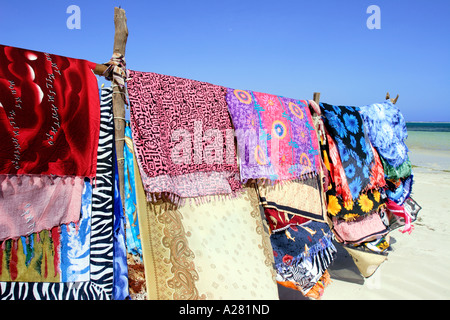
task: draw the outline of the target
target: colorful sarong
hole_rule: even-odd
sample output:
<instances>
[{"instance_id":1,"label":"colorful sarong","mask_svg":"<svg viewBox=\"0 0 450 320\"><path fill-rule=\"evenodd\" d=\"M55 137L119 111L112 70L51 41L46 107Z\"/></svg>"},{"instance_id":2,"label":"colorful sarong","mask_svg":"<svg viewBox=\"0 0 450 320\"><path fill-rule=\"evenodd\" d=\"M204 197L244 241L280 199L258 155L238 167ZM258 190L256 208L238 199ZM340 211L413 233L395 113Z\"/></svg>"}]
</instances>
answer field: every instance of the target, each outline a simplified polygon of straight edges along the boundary
<instances>
[{"instance_id":1,"label":"colorful sarong","mask_svg":"<svg viewBox=\"0 0 450 320\"><path fill-rule=\"evenodd\" d=\"M327 139L321 140L321 151L329 169L330 180L328 189L326 193L328 215L346 220L352 220L359 216L363 216L378 210L385 202L385 199L380 191L379 187L386 184L379 159L376 153L374 153L375 159L375 163L372 168L372 173L370 177L370 183L367 191L360 193L357 199L353 200L349 189L346 176L344 171L342 165L338 151L331 136L326 132Z\"/></svg>"},{"instance_id":2,"label":"colorful sarong","mask_svg":"<svg viewBox=\"0 0 450 320\"><path fill-rule=\"evenodd\" d=\"M337 146L352 198L356 199L363 190L365 190L370 183L370 175L372 167L374 163L374 157L362 118L356 107L337 106L321 103L320 105L324 119L325 126L332 137Z\"/></svg>"},{"instance_id":3,"label":"colorful sarong","mask_svg":"<svg viewBox=\"0 0 450 320\"><path fill-rule=\"evenodd\" d=\"M381 157L385 160L396 169L408 159L408 148L405 143L407 136L406 123L402 114L400 111L391 101L388 100L382 103L377 103L360 107L360 112L365 123L369 138L373 145L378 151Z\"/></svg>"},{"instance_id":4,"label":"colorful sarong","mask_svg":"<svg viewBox=\"0 0 450 320\"><path fill-rule=\"evenodd\" d=\"M300 291L303 295L307 296L309 292L318 282L331 264L337 251L332 241L332 234L327 224L313 221L309 221L295 226L292 225L283 232L275 232L270 236L275 262L275 267L277 274L276 280L280 284Z\"/></svg>"},{"instance_id":5,"label":"colorful sarong","mask_svg":"<svg viewBox=\"0 0 450 320\"><path fill-rule=\"evenodd\" d=\"M87 255L90 259L87 269L82 268L82 264L76 267L72 260L67 260L67 264L75 267L68 273L73 272L74 277L68 277L66 282L34 282L34 280L25 280L31 282L0 282L0 299L5 300L96 300L111 299L113 292L113 214L112 210L114 194L113 184L114 180L113 169L113 153L114 133L112 109L112 88L103 88L100 108L101 114L101 126L98 149L97 171L95 185L92 191L92 215L88 222L90 226L82 223L74 227L70 226L70 233L84 243L89 243L86 247L72 247L73 251L65 253L71 258L72 253L81 259ZM47 255L47 263L42 260L40 272L45 273L46 269L49 275L53 276L53 264L49 261L55 261L52 256ZM47 252L57 252L58 245L56 236L52 241L54 248L49 248ZM46 255L43 251L34 250L37 262L41 254ZM69 235L69 239L63 238L59 241L64 241L69 246L73 245ZM36 247L37 239L33 233L33 240L29 239L28 246L32 241ZM49 236L48 231L44 231L40 233ZM50 243L50 240L43 239L44 243ZM78 276L83 276L83 280L79 280ZM32 253L27 247L27 254ZM13 248L21 248L13 244ZM91 237L83 237L87 234ZM13 250L10 256L14 256ZM61 255L61 261L65 258Z\"/></svg>"},{"instance_id":6,"label":"colorful sarong","mask_svg":"<svg viewBox=\"0 0 450 320\"><path fill-rule=\"evenodd\" d=\"M155 200L158 196L167 194L173 200L183 198L213 195L229 195L240 189L239 172L236 161L233 131L225 100L226 88L203 82L158 74L134 71L130 70L130 78L128 82L128 90L130 101L130 117L136 156L144 185L149 200Z\"/></svg>"},{"instance_id":7,"label":"colorful sarong","mask_svg":"<svg viewBox=\"0 0 450 320\"><path fill-rule=\"evenodd\" d=\"M388 181L388 186L386 189L386 194L388 198L394 202L399 205L403 205L404 202L410 197L412 190L414 180L413 179L413 173L406 178L393 181Z\"/></svg>"},{"instance_id":8,"label":"colorful sarong","mask_svg":"<svg viewBox=\"0 0 450 320\"><path fill-rule=\"evenodd\" d=\"M96 77L91 70L95 68L95 64L84 60L68 58L51 54L0 45L0 136L2 140L0 147L0 174L23 174L73 176L94 178L96 173L97 149L100 123L99 100Z\"/></svg>"},{"instance_id":9,"label":"colorful sarong","mask_svg":"<svg viewBox=\"0 0 450 320\"><path fill-rule=\"evenodd\" d=\"M379 213L378 212L374 212L368 215L358 217L355 219L350 221L346 221L343 219L333 218L333 230L337 240L343 243L361 244L364 242L370 242L385 236L389 232L389 228L384 224Z\"/></svg>"},{"instance_id":10,"label":"colorful sarong","mask_svg":"<svg viewBox=\"0 0 450 320\"><path fill-rule=\"evenodd\" d=\"M404 226L404 229L399 230L403 233L407 232L411 233L414 227L415 226L411 224L416 221L418 214L421 209L420 205L416 201L409 196L405 201L402 206L399 206L394 203L390 203L390 206L387 207L387 213L389 221L389 226L391 230L399 229L398 228Z\"/></svg>"},{"instance_id":11,"label":"colorful sarong","mask_svg":"<svg viewBox=\"0 0 450 320\"><path fill-rule=\"evenodd\" d=\"M136 189L135 187L134 158L133 160L134 150L131 133L131 129L128 125L125 129L124 160L124 178L125 200L126 233L127 251L134 255L139 255L142 259L142 250L139 227L139 221L137 215Z\"/></svg>"},{"instance_id":12,"label":"colorful sarong","mask_svg":"<svg viewBox=\"0 0 450 320\"><path fill-rule=\"evenodd\" d=\"M307 101L302 101L269 94L227 88L227 99L228 107L234 127L237 141L241 180L245 181L252 179L288 180L301 179L315 175L319 172L321 164L319 154L319 148L317 136Z\"/></svg>"},{"instance_id":13,"label":"colorful sarong","mask_svg":"<svg viewBox=\"0 0 450 320\"><path fill-rule=\"evenodd\" d=\"M119 177L117 167L117 158L114 151L114 196L113 209L114 213L113 240L114 253L113 264L114 262L113 297L114 300L124 300L130 297L129 290L128 272L127 259L127 253L125 235L125 218L120 195L119 182Z\"/></svg>"},{"instance_id":14,"label":"colorful sarong","mask_svg":"<svg viewBox=\"0 0 450 320\"><path fill-rule=\"evenodd\" d=\"M2 244L0 252L0 281L33 282L77 282L89 280L89 264L91 217L92 193L92 187L89 181L85 182L82 196L81 215L80 219L78 223L72 223L54 227L50 230L45 230L38 233L33 233L16 240L5 240Z\"/></svg>"},{"instance_id":15,"label":"colorful sarong","mask_svg":"<svg viewBox=\"0 0 450 320\"><path fill-rule=\"evenodd\" d=\"M411 162L408 155L407 160L401 164L401 165L396 168L392 166L385 160L381 157L380 157L385 175L385 179L398 179L405 178L411 175L412 171L412 167Z\"/></svg>"}]
</instances>

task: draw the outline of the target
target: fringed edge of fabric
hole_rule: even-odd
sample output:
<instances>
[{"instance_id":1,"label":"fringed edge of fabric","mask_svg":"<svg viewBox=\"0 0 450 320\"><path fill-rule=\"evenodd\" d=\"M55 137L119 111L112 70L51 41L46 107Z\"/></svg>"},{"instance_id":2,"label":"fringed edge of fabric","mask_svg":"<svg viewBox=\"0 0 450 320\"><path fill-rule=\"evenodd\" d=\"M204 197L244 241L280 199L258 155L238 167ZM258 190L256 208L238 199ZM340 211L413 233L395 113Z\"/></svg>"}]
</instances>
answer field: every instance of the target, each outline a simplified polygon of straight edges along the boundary
<instances>
[{"instance_id":1,"label":"fringed edge of fabric","mask_svg":"<svg viewBox=\"0 0 450 320\"><path fill-rule=\"evenodd\" d=\"M332 233L327 233L315 244L288 262L283 262L279 263L274 266L278 274L282 274L284 269L296 268L300 264L306 260L311 260L309 261L317 260L316 257L323 263L326 265L312 266L312 268L318 268L322 269L318 273L322 276L334 259L334 255L337 251L332 241L333 236ZM314 286L304 289L301 284L288 279L287 281L283 281L277 280L277 282L284 286L289 282L291 283L286 287L289 287L299 291L306 297L308 293ZM320 277L315 284L321 279Z\"/></svg>"},{"instance_id":2,"label":"fringed edge of fabric","mask_svg":"<svg viewBox=\"0 0 450 320\"><path fill-rule=\"evenodd\" d=\"M147 201L151 203L160 203L161 201L166 202L175 207L182 207L187 205L191 205L200 206L203 204L214 202L222 202L240 198L245 193L244 188L242 188L233 192L225 194L214 194L195 197L182 197L174 193L169 192L151 193L146 193Z\"/></svg>"},{"instance_id":3,"label":"fringed edge of fabric","mask_svg":"<svg viewBox=\"0 0 450 320\"><path fill-rule=\"evenodd\" d=\"M270 186L283 185L289 183L301 183L309 179L317 178L320 174L316 171L312 171L303 174L299 176L292 177L288 179L272 179L269 177L256 177L244 179L241 180L242 183L245 184L248 182L255 180L256 181L258 186Z\"/></svg>"},{"instance_id":4,"label":"fringed edge of fabric","mask_svg":"<svg viewBox=\"0 0 450 320\"><path fill-rule=\"evenodd\" d=\"M151 194L157 195L157 200L165 196L168 200L176 203L178 199L200 197L215 195L239 193L237 192L243 189L243 185L237 177L238 173L233 171L201 171L174 176L168 175L160 175L156 177L148 177L141 168L138 160L138 165L141 178L147 198L151 203L155 197ZM190 183L194 186L203 185L207 181L212 181L220 178L223 184L222 187L201 190L196 192L197 194L188 196L182 194L182 190L177 189L176 185Z\"/></svg>"},{"instance_id":5,"label":"fringed edge of fabric","mask_svg":"<svg viewBox=\"0 0 450 320\"><path fill-rule=\"evenodd\" d=\"M0 191L3 191L5 187L3 184L9 185L16 182L19 187L23 184L25 180L29 180L28 182L31 186L35 183L34 179L38 179L44 185L54 185L56 180L59 179L61 180L63 184L69 183L75 185L77 177L82 185L85 179L89 179L91 184L95 181L95 177L71 176L58 176L54 175L34 174L0 174Z\"/></svg>"},{"instance_id":6,"label":"fringed edge of fabric","mask_svg":"<svg viewBox=\"0 0 450 320\"><path fill-rule=\"evenodd\" d=\"M67 223L63 223L63 224L49 228L43 229L41 231L37 232L33 232L23 236L15 237L8 238L0 241L1 244L0 247L3 252L6 248L6 242L11 241L13 246L17 251L18 241L23 241L27 246L30 242L30 237L35 236L36 238L36 242L40 243L40 233L43 232L48 232L49 238L52 239L55 244L57 244L58 253L59 251L59 245L60 247L59 239L56 238L56 236L60 236L62 232L61 228L66 227ZM73 223L78 223L78 221L77 221ZM56 251L55 254L57 254Z\"/></svg>"}]
</instances>

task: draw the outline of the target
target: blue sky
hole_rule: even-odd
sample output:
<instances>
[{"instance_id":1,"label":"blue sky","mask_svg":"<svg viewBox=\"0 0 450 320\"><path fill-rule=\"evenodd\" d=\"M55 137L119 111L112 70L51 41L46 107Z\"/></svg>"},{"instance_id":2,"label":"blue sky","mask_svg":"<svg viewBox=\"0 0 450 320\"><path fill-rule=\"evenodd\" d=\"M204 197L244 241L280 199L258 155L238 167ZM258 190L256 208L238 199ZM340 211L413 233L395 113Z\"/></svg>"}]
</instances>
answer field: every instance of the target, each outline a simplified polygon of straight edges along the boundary
<instances>
[{"instance_id":1,"label":"blue sky","mask_svg":"<svg viewBox=\"0 0 450 320\"><path fill-rule=\"evenodd\" d=\"M221 1L211 0L117 1L45 0L40 2L26 1L3 1L0 10L0 44L30 49L103 63L109 60L113 51L114 28L113 16L115 5L125 9L128 21L129 34L126 55L128 68L141 71L149 71L204 81L229 87L270 93L298 99L311 99L314 91L321 92L321 101L337 104L358 106L383 101L387 90L392 96L401 95L397 103L407 121L450 121L450 0L374 0L370 1L360 0L275 1L257 0ZM81 29L67 29L66 22L70 15L65 11L70 4L81 8ZM365 12L371 4L380 7L381 29L368 30L366 22L371 15Z\"/></svg>"}]
</instances>

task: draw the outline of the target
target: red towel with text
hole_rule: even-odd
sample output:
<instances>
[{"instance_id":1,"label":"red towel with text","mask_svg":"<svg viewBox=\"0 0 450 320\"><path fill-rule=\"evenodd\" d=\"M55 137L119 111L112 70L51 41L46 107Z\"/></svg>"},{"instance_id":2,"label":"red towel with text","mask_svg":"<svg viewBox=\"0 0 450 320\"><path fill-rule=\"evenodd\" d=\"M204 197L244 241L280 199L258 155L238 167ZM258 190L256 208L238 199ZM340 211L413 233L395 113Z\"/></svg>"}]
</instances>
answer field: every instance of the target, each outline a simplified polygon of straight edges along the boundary
<instances>
[{"instance_id":1,"label":"red towel with text","mask_svg":"<svg viewBox=\"0 0 450 320\"><path fill-rule=\"evenodd\" d=\"M96 66L92 62L12 47L0 45L0 173L9 175L26 174L90 177L95 177L100 123L100 105L97 80L92 70Z\"/></svg>"}]
</instances>

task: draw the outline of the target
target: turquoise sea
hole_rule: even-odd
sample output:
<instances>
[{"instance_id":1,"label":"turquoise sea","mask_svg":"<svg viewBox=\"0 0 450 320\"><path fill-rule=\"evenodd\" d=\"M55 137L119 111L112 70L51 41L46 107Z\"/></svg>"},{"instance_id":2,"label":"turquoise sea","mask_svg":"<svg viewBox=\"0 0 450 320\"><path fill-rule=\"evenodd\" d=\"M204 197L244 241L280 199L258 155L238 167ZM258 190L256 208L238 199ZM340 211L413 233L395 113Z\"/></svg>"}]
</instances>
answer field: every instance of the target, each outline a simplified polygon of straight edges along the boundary
<instances>
[{"instance_id":1,"label":"turquoise sea","mask_svg":"<svg viewBox=\"0 0 450 320\"><path fill-rule=\"evenodd\" d=\"M441 171L450 172L450 122L407 122L407 128L408 136L406 143L409 149L409 156L415 171L419 170L434 171L438 172Z\"/></svg>"}]
</instances>

